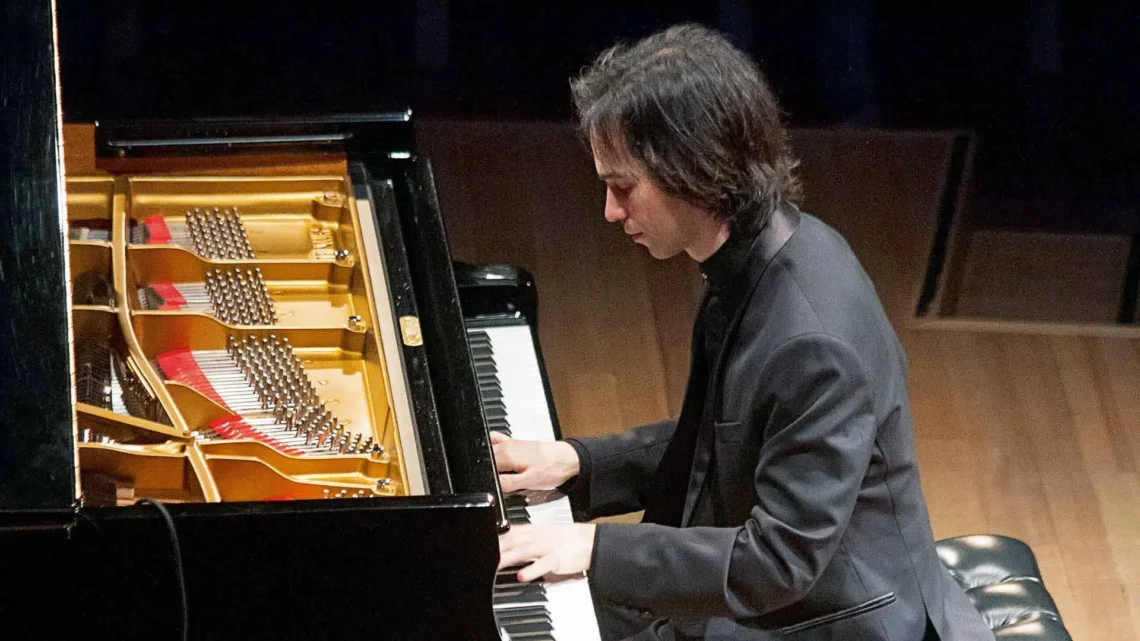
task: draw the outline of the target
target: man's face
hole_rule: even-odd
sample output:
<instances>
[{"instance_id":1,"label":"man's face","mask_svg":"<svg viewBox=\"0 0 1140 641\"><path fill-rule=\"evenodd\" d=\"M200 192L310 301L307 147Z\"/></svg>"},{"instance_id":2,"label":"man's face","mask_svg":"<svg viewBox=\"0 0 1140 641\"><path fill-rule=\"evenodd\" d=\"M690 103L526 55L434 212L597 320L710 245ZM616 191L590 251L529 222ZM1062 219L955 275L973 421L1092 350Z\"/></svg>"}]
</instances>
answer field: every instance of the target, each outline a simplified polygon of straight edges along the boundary
<instances>
[{"instance_id":1,"label":"man's face","mask_svg":"<svg viewBox=\"0 0 1140 641\"><path fill-rule=\"evenodd\" d=\"M603 154L597 145L591 141L597 174L607 187L605 217L608 222L620 224L634 242L645 246L653 258L666 259L689 249L696 238L700 222L710 216L706 211L667 194L647 176L644 169L625 153L618 158L610 157L617 154Z\"/></svg>"}]
</instances>

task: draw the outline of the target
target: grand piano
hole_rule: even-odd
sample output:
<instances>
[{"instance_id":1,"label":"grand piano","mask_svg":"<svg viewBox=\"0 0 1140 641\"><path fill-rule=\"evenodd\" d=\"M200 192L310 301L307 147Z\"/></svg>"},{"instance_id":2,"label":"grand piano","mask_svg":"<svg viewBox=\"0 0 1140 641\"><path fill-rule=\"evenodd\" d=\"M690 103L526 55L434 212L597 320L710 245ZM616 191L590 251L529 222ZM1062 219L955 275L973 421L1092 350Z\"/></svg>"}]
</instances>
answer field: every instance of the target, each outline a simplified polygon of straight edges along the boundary
<instances>
[{"instance_id":1,"label":"grand piano","mask_svg":"<svg viewBox=\"0 0 1140 641\"><path fill-rule=\"evenodd\" d=\"M590 639L598 634L584 580L522 587L497 570L497 536L512 523L570 521L565 498L501 496L489 444L490 428L547 441L559 436L535 334L533 281L517 269L452 264L429 162L416 153L410 111L289 119L98 121L86 137L67 138L68 155L91 156L92 168L65 170L53 2L29 0L7 4L0 39L0 178L0 300L5 314L0 337L0 634L4 639L157 638L232 639Z\"/></svg>"}]
</instances>

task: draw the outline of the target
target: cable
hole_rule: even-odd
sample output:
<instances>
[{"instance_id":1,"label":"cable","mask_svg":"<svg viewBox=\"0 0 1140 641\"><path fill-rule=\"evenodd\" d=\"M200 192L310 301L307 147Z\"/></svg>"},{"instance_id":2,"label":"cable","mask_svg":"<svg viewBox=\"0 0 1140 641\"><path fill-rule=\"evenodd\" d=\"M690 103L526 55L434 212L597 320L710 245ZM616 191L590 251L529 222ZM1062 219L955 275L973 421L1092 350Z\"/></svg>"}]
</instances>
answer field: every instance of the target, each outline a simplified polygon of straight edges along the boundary
<instances>
[{"instance_id":1,"label":"cable","mask_svg":"<svg viewBox=\"0 0 1140 641\"><path fill-rule=\"evenodd\" d=\"M188 641L188 605L187 592L184 575L182 556L173 518L166 506L159 500L148 497L144 497L137 500L136 505L146 504L151 505L159 511L166 524L171 538L174 556L176 575L180 591L182 615L182 641Z\"/></svg>"}]
</instances>

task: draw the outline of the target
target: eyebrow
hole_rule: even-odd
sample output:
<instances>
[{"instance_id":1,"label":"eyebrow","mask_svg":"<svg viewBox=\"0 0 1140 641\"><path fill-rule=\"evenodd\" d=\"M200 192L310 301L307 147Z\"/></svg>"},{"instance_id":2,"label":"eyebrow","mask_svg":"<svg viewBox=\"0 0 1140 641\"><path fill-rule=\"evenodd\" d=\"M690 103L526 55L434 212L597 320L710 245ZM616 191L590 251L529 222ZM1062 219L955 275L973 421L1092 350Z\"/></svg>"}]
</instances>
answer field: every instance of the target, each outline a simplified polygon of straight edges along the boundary
<instances>
[{"instance_id":1,"label":"eyebrow","mask_svg":"<svg viewBox=\"0 0 1140 641\"><path fill-rule=\"evenodd\" d=\"M621 172L605 172L607 173L598 174L598 178L603 181L607 182L611 180L631 180L635 178L632 174Z\"/></svg>"}]
</instances>

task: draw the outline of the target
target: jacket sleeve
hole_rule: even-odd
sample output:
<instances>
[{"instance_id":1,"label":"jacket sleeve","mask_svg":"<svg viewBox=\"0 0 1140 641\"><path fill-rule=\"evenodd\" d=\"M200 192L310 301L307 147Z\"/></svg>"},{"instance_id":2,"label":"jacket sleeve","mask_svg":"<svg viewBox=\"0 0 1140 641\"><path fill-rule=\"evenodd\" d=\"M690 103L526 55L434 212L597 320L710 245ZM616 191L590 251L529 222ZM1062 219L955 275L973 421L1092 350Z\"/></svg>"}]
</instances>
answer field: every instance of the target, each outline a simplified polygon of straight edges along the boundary
<instances>
[{"instance_id":1,"label":"jacket sleeve","mask_svg":"<svg viewBox=\"0 0 1140 641\"><path fill-rule=\"evenodd\" d=\"M760 389L744 420L746 429L763 430L764 438L753 480L756 501L744 526L729 528L702 527L674 528L652 524L598 524L590 575L591 585L603 598L659 616L683 619L721 617L738 619L755 618L803 599L828 564L847 526L871 457L876 430L871 395L863 369L854 351L838 339L818 333L794 337L775 351L753 374Z\"/></svg>"},{"instance_id":2,"label":"jacket sleeve","mask_svg":"<svg viewBox=\"0 0 1140 641\"><path fill-rule=\"evenodd\" d=\"M619 434L566 440L579 453L580 473L560 488L570 497L572 507L578 520L587 520L599 517L634 512L644 509L644 498L654 477L655 471L676 428L676 419L672 419L640 426Z\"/></svg>"}]
</instances>

